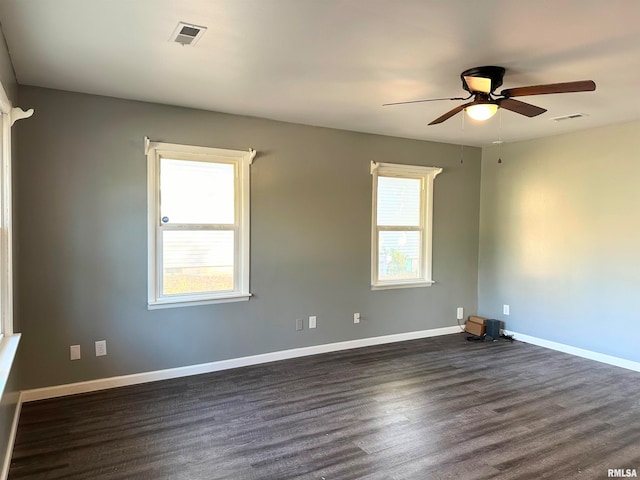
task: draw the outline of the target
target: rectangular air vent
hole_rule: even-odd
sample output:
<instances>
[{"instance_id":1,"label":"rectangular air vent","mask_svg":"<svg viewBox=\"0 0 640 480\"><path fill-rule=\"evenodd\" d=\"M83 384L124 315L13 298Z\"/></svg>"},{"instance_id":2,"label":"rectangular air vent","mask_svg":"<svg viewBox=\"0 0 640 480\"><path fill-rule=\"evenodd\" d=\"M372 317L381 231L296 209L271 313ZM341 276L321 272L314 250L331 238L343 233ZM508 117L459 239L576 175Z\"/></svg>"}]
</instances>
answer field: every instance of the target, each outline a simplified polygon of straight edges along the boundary
<instances>
[{"instance_id":1,"label":"rectangular air vent","mask_svg":"<svg viewBox=\"0 0 640 480\"><path fill-rule=\"evenodd\" d=\"M557 122L558 122L566 120L570 120L584 117L589 116L583 113L574 113L576 114L571 114L557 117L550 119Z\"/></svg>"},{"instance_id":2,"label":"rectangular air vent","mask_svg":"<svg viewBox=\"0 0 640 480\"><path fill-rule=\"evenodd\" d=\"M207 27L200 26L192 24L188 24L183 22L179 22L170 39L171 40L184 46L187 45L195 45L206 31Z\"/></svg>"}]
</instances>

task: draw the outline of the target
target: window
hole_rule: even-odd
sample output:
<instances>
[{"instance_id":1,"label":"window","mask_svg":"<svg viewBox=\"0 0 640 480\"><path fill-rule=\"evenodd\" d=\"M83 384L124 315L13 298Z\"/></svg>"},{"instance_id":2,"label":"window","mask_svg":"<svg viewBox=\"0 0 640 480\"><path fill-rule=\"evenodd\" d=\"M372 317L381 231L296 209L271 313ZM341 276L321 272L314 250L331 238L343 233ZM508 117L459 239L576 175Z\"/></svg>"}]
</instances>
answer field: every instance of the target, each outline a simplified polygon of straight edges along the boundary
<instances>
[{"instance_id":1,"label":"window","mask_svg":"<svg viewBox=\"0 0 640 480\"><path fill-rule=\"evenodd\" d=\"M433 187L433 180L442 170L441 168L403 165L371 162L371 170L373 181L372 251L371 285L373 290L383 289L430 286L433 282L431 276L431 250Z\"/></svg>"},{"instance_id":2,"label":"window","mask_svg":"<svg viewBox=\"0 0 640 480\"><path fill-rule=\"evenodd\" d=\"M12 335L12 310L11 306L12 284L11 231L11 206L10 153L8 146L10 135L10 124L9 115L5 113L0 113L0 318L0 339L3 334Z\"/></svg>"},{"instance_id":3,"label":"window","mask_svg":"<svg viewBox=\"0 0 640 480\"><path fill-rule=\"evenodd\" d=\"M12 184L11 131L12 126L15 121L28 118L33 114L33 108L25 111L18 107L13 106L0 82L0 398L3 395L21 335L14 332L13 317L13 274L12 267L13 263L12 246L13 242L12 233L12 192L11 188Z\"/></svg>"},{"instance_id":4,"label":"window","mask_svg":"<svg viewBox=\"0 0 640 480\"><path fill-rule=\"evenodd\" d=\"M0 337L13 335L13 273L12 268L13 262L12 245L13 241L12 232L12 188L11 130L14 123L18 120L29 118L33 113L33 108L25 111L18 107L13 107L4 89L0 83Z\"/></svg>"},{"instance_id":5,"label":"window","mask_svg":"<svg viewBox=\"0 0 640 480\"><path fill-rule=\"evenodd\" d=\"M149 309L248 300L251 295L249 291L249 166L255 154L253 150L239 151L151 142L147 142L149 206Z\"/></svg>"}]
</instances>

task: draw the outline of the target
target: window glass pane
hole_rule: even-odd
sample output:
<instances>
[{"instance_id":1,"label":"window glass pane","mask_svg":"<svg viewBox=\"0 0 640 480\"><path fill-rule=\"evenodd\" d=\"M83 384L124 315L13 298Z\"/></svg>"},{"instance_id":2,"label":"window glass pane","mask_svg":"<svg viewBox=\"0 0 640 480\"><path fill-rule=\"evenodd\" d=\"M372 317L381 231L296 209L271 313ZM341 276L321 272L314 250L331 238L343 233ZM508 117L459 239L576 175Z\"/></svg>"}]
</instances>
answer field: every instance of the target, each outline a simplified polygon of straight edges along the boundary
<instances>
[{"instance_id":1,"label":"window glass pane","mask_svg":"<svg viewBox=\"0 0 640 480\"><path fill-rule=\"evenodd\" d=\"M412 178L399 178L378 176L377 203L377 225L382 226L420 226L421 180Z\"/></svg>"},{"instance_id":2,"label":"window glass pane","mask_svg":"<svg viewBox=\"0 0 640 480\"><path fill-rule=\"evenodd\" d=\"M234 267L234 231L163 231L163 295L174 295L234 290L234 283L233 273Z\"/></svg>"},{"instance_id":3,"label":"window glass pane","mask_svg":"<svg viewBox=\"0 0 640 480\"><path fill-rule=\"evenodd\" d=\"M420 278L420 257L421 235L419 231L380 231L378 239L378 276L379 280L394 280L413 279Z\"/></svg>"},{"instance_id":4,"label":"window glass pane","mask_svg":"<svg viewBox=\"0 0 640 480\"><path fill-rule=\"evenodd\" d=\"M163 223L182 224L234 224L235 213L234 196L234 187L235 173L233 164L190 161L161 158L160 177L161 217L167 217L169 221Z\"/></svg>"}]
</instances>

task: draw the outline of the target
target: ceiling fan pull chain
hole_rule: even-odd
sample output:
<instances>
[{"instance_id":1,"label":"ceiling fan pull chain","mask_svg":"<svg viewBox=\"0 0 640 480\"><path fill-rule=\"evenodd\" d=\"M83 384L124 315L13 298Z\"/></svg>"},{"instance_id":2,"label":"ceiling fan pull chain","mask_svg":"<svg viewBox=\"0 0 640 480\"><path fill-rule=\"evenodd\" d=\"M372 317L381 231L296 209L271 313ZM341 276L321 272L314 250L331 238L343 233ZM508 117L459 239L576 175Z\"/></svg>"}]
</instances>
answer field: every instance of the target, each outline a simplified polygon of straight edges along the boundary
<instances>
[{"instance_id":1,"label":"ceiling fan pull chain","mask_svg":"<svg viewBox=\"0 0 640 480\"><path fill-rule=\"evenodd\" d=\"M462 115L462 130L460 146L461 147L460 154L460 164L463 164L464 152L464 136L465 128L464 130L465 124L465 117L466 116Z\"/></svg>"},{"instance_id":2,"label":"ceiling fan pull chain","mask_svg":"<svg viewBox=\"0 0 640 480\"><path fill-rule=\"evenodd\" d=\"M502 109L500 109L499 116L499 152L498 165L502 163L501 155L502 147L503 140L502 142Z\"/></svg>"}]
</instances>

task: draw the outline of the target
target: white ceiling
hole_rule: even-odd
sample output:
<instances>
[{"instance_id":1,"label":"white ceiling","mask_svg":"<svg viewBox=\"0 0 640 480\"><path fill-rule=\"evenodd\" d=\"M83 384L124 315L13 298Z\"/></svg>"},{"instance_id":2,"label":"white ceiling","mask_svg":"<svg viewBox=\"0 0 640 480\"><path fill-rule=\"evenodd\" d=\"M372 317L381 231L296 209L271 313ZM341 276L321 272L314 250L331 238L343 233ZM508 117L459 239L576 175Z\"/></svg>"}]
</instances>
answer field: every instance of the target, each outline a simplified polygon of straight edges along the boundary
<instances>
[{"instance_id":1,"label":"white ceiling","mask_svg":"<svg viewBox=\"0 0 640 480\"><path fill-rule=\"evenodd\" d=\"M0 4L0 18L19 83L24 84L233 113L334 128L471 145L486 145L498 139L500 118L504 142L545 136L640 118L640 0L136 0L3 0ZM430 121L459 104L453 100L382 108L382 103L436 97L464 96L459 76L464 69L484 65L500 65L507 69L503 88L589 79L596 81L597 91L521 98L549 110L539 117L528 118L506 111L483 124L474 122L459 114L441 125L427 126ZM168 41L179 20L209 27L196 47L184 47ZM550 118L579 112L589 115L585 118L554 123Z\"/></svg>"}]
</instances>

